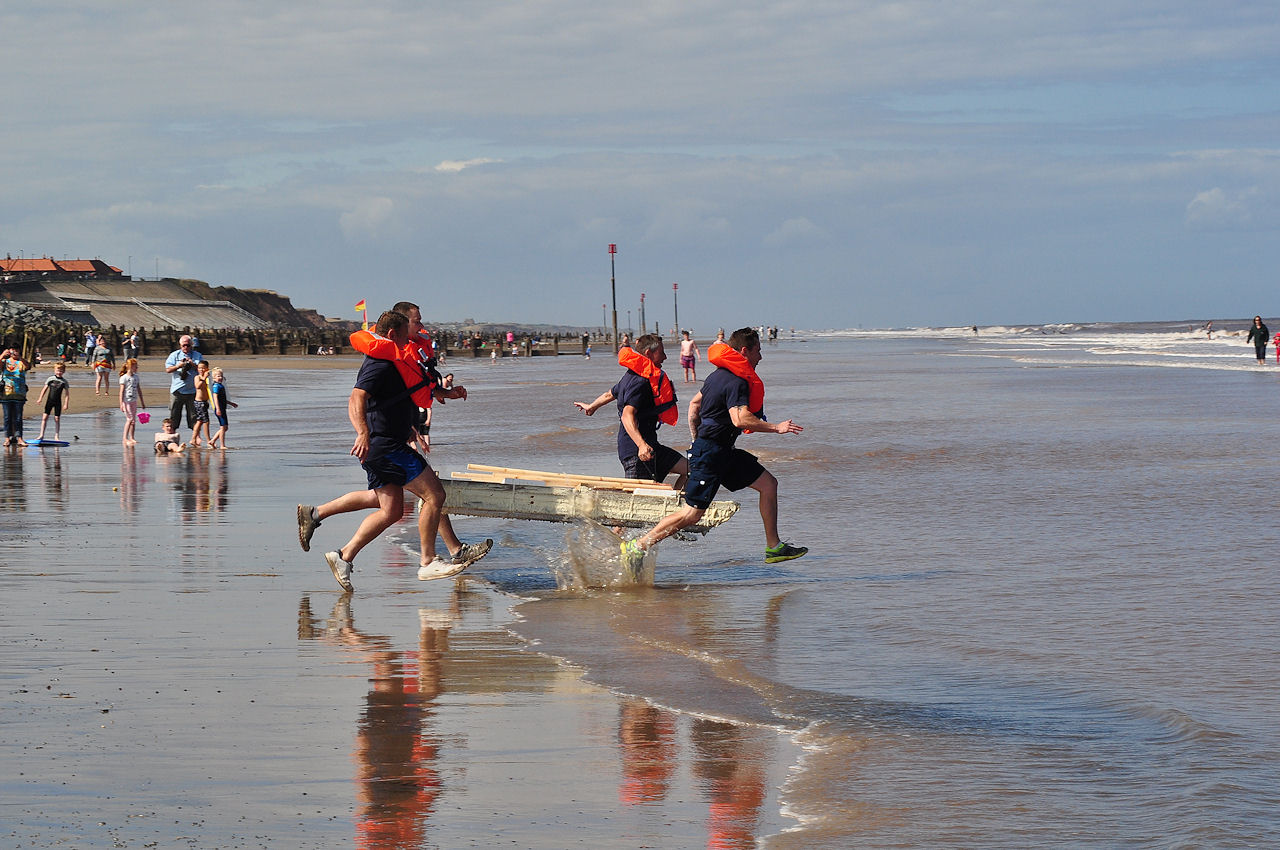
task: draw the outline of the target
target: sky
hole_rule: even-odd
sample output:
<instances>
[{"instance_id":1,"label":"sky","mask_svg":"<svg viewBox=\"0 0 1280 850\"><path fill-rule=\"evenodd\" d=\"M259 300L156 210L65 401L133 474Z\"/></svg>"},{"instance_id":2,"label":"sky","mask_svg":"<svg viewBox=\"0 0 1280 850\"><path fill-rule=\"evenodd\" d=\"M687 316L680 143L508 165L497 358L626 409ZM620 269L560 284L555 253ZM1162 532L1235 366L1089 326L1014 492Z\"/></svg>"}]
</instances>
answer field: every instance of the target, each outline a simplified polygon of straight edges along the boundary
<instances>
[{"instance_id":1,"label":"sky","mask_svg":"<svg viewBox=\"0 0 1280 850\"><path fill-rule=\"evenodd\" d=\"M362 297L373 313L407 297L431 320L600 325L615 297L621 326L638 327L642 292L648 324L702 331L762 324L808 329L1280 316L1280 13L1273 3L1189 0L938 0L734 0L526 1L330 0L172 4L109 0L11 0L0 7L6 50L0 73L0 254L103 259L139 277L193 277L215 285L272 289L331 317L351 318Z\"/></svg>"}]
</instances>

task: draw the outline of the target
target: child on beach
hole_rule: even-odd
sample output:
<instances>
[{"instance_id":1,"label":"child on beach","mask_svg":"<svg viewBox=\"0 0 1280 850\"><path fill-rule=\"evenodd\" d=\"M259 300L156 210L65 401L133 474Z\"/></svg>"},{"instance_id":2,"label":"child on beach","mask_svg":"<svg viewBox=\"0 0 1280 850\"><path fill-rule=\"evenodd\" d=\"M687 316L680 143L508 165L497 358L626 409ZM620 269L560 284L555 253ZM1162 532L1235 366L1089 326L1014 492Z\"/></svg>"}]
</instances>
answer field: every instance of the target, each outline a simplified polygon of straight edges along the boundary
<instances>
[{"instance_id":1,"label":"child on beach","mask_svg":"<svg viewBox=\"0 0 1280 850\"><path fill-rule=\"evenodd\" d=\"M195 398L194 402L195 416L194 430L190 445L196 447L202 445L200 436L203 430L205 441L209 440L210 434L210 427L209 420L211 393L210 388L210 367L207 361L202 360L197 365L197 375L195 381Z\"/></svg>"},{"instance_id":2,"label":"child on beach","mask_svg":"<svg viewBox=\"0 0 1280 850\"><path fill-rule=\"evenodd\" d=\"M120 391L120 409L125 413L126 417L123 433L122 444L126 446L136 445L138 440L134 439L138 408L146 409L142 394L138 372L138 363L136 359L131 358L126 360L120 371L119 385Z\"/></svg>"},{"instance_id":3,"label":"child on beach","mask_svg":"<svg viewBox=\"0 0 1280 850\"><path fill-rule=\"evenodd\" d=\"M226 434L229 429L229 422L227 412L228 407L239 407L236 403L230 402L227 394L224 370L220 368L214 368L211 373L212 381L210 388L210 394L212 398L213 412L219 424L219 429L209 441L209 448L226 448Z\"/></svg>"},{"instance_id":4,"label":"child on beach","mask_svg":"<svg viewBox=\"0 0 1280 850\"><path fill-rule=\"evenodd\" d=\"M162 424L163 430L155 435L155 453L160 454L176 453L184 451L185 446L180 440L180 435L175 431L172 419L166 418Z\"/></svg>"},{"instance_id":5,"label":"child on beach","mask_svg":"<svg viewBox=\"0 0 1280 850\"><path fill-rule=\"evenodd\" d=\"M70 399L69 383L65 378L65 363L60 361L55 363L53 375L48 378L37 401L37 405L44 403L44 410L42 418L39 439L44 440L48 419L52 414L55 424L54 440L60 440L60 416L64 409L69 409Z\"/></svg>"}]
</instances>

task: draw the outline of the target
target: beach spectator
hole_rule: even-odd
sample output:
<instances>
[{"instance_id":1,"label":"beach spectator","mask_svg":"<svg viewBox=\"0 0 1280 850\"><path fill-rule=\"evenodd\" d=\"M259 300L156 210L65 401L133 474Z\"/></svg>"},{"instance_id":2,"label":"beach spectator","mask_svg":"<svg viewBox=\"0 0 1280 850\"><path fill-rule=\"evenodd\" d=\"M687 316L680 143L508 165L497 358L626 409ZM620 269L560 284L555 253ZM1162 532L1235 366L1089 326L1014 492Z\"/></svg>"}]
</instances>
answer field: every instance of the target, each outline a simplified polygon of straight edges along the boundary
<instances>
[{"instance_id":1,"label":"beach spectator","mask_svg":"<svg viewBox=\"0 0 1280 850\"><path fill-rule=\"evenodd\" d=\"M734 492L749 487L759 492L759 508L766 535L765 563L775 563L801 557L809 550L781 541L778 534L777 479L761 465L757 457L733 445L743 432L799 433L804 429L789 419L773 425L764 419L764 386L754 369L762 360L759 332L753 328L743 328L733 332L727 345L710 347L707 357L716 367L689 405L688 420L694 440L689 452L689 473L684 507L666 516L652 529L633 540L622 542L621 561L631 575L638 575L647 550L670 535L697 522L710 505L721 485Z\"/></svg>"},{"instance_id":2,"label":"beach spectator","mask_svg":"<svg viewBox=\"0 0 1280 850\"><path fill-rule=\"evenodd\" d=\"M627 478L662 482L672 472L677 474L676 489L683 487L688 473L688 462L680 453L658 442L657 433L661 423L672 425L678 421L677 399L670 379L661 368L666 356L662 338L656 334L647 334L637 339L636 350L628 348L619 351L619 363L628 369L618 383L590 403L574 402L574 407L591 417L598 409L616 399L620 422L617 437L617 453Z\"/></svg>"},{"instance_id":3,"label":"beach spectator","mask_svg":"<svg viewBox=\"0 0 1280 850\"><path fill-rule=\"evenodd\" d=\"M0 403L3 407L5 432L5 445L27 446L23 437L23 413L28 390L26 374L31 367L30 362L23 358L16 349L10 348L4 350L0 357Z\"/></svg>"},{"instance_id":4,"label":"beach spectator","mask_svg":"<svg viewBox=\"0 0 1280 850\"><path fill-rule=\"evenodd\" d=\"M95 395L109 395L109 376L115 368L114 355L110 347L110 343L105 334L99 334L93 353L93 366L95 374Z\"/></svg>"},{"instance_id":5,"label":"beach spectator","mask_svg":"<svg viewBox=\"0 0 1280 850\"><path fill-rule=\"evenodd\" d=\"M126 417L121 443L126 446L136 445L135 433L138 409L146 409L138 374L138 361L134 358L127 358L120 371L119 382L119 407Z\"/></svg>"},{"instance_id":6,"label":"beach spectator","mask_svg":"<svg viewBox=\"0 0 1280 850\"><path fill-rule=\"evenodd\" d=\"M631 334L623 332L621 339L620 348L623 349L627 349L632 347Z\"/></svg>"},{"instance_id":7,"label":"beach spectator","mask_svg":"<svg viewBox=\"0 0 1280 850\"><path fill-rule=\"evenodd\" d=\"M723 328L718 329L716 341L718 343L725 344L725 332Z\"/></svg>"},{"instance_id":8,"label":"beach spectator","mask_svg":"<svg viewBox=\"0 0 1280 850\"><path fill-rule=\"evenodd\" d=\"M97 336L91 329L85 333L84 353L85 361L84 365L87 367L91 365L94 350L97 344Z\"/></svg>"},{"instance_id":9,"label":"beach spectator","mask_svg":"<svg viewBox=\"0 0 1280 850\"><path fill-rule=\"evenodd\" d=\"M1248 333L1247 341L1254 342L1257 363L1263 365L1266 361L1266 347L1270 339L1269 330L1259 315L1254 317L1253 324Z\"/></svg>"},{"instance_id":10,"label":"beach spectator","mask_svg":"<svg viewBox=\"0 0 1280 850\"><path fill-rule=\"evenodd\" d=\"M210 384L213 413L220 427L209 441L210 448L226 448L226 435L229 429L228 407L239 407L236 403L230 401L228 396L224 370L220 368L214 368L211 372L212 383Z\"/></svg>"},{"instance_id":11,"label":"beach spectator","mask_svg":"<svg viewBox=\"0 0 1280 850\"><path fill-rule=\"evenodd\" d=\"M202 361L197 364L197 372L195 382L196 391L194 401L196 420L192 438L189 444L193 447L199 447L210 438L210 404L211 398L210 375L210 367L208 361ZM200 438L203 433L204 441Z\"/></svg>"},{"instance_id":12,"label":"beach spectator","mask_svg":"<svg viewBox=\"0 0 1280 850\"><path fill-rule=\"evenodd\" d=\"M680 362L684 372L684 383L697 382L696 367L697 360L701 353L695 341L691 339L690 331L682 331L683 338L680 344Z\"/></svg>"},{"instance_id":13,"label":"beach spectator","mask_svg":"<svg viewBox=\"0 0 1280 850\"><path fill-rule=\"evenodd\" d=\"M155 453L160 454L180 453L185 449L172 419L167 418L162 421L162 430L155 435Z\"/></svg>"},{"instance_id":14,"label":"beach spectator","mask_svg":"<svg viewBox=\"0 0 1280 850\"><path fill-rule=\"evenodd\" d=\"M197 364L204 358L199 352L193 350L190 336L185 335L180 337L179 348L170 354L165 360L165 371L171 375L171 393L170 418L176 431L181 426L183 410L186 410L187 424L188 428L195 429L195 381Z\"/></svg>"},{"instance_id":15,"label":"beach spectator","mask_svg":"<svg viewBox=\"0 0 1280 850\"><path fill-rule=\"evenodd\" d=\"M421 551L418 578L422 580L450 577L466 567L436 556L436 541L445 495L438 477L424 458L405 444L414 440L413 422L415 406L395 361L365 356L348 401L348 415L356 434L350 453L360 461L368 479L369 489L349 493L319 507L298 505L299 540L307 550L311 533L323 517L365 508L371 490L377 502L377 511L364 519L348 543L324 556L338 584L346 591L353 590L351 576L358 553L404 515L404 494L406 490L421 499L418 524ZM389 310L380 316L374 329L378 335L390 339L398 349L409 343L409 320L404 314Z\"/></svg>"},{"instance_id":16,"label":"beach spectator","mask_svg":"<svg viewBox=\"0 0 1280 850\"><path fill-rule=\"evenodd\" d=\"M65 363L59 362L54 364L54 374L48 378L37 401L38 406L43 403L43 410L39 440L44 440L48 420L51 415L54 419L55 431L54 440L60 440L60 416L65 409L69 409L70 399L70 386L65 377Z\"/></svg>"}]
</instances>

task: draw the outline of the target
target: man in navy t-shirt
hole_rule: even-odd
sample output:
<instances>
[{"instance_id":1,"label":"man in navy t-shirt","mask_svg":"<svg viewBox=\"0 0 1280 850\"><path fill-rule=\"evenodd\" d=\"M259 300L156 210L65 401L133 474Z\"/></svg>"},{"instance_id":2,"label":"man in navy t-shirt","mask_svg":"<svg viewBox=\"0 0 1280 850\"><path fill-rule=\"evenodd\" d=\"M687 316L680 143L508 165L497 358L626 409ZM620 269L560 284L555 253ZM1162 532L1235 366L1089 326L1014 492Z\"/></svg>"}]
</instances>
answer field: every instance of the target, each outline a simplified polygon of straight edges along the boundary
<instances>
[{"instance_id":1,"label":"man in navy t-shirt","mask_svg":"<svg viewBox=\"0 0 1280 850\"><path fill-rule=\"evenodd\" d=\"M680 453L659 443L657 436L661 411L650 379L629 368L617 384L590 403L573 402L576 407L589 416L611 401L616 400L620 421L617 437L618 456L627 478L661 482L672 472L677 473L676 490L684 486L689 464ZM622 360L638 356L648 361L653 370L660 370L666 356L661 337L656 334L647 334L638 338L631 353L624 351L619 354ZM676 399L669 379L662 375L666 387L671 387L669 400L664 400L663 405L675 405Z\"/></svg>"},{"instance_id":2,"label":"man in navy t-shirt","mask_svg":"<svg viewBox=\"0 0 1280 850\"><path fill-rule=\"evenodd\" d=\"M414 439L413 421L417 408L410 395L407 382L394 361L365 356L348 402L348 416L357 435L350 453L361 461L370 488L377 496L377 511L364 519L348 543L324 556L335 578L346 592L353 589L350 579L357 553L404 515L404 490L422 499L418 524L422 556L418 575L420 579L442 578L460 572L467 564L456 565L435 555L435 543L445 496L440 480L424 458L406 444ZM379 318L374 331L403 349L408 340L409 319L402 313L387 311ZM354 491L313 510L319 512L308 517L314 520L338 513L367 508L368 490Z\"/></svg>"},{"instance_id":3,"label":"man in navy t-shirt","mask_svg":"<svg viewBox=\"0 0 1280 850\"><path fill-rule=\"evenodd\" d=\"M720 365L704 382L702 389L689 404L689 422L696 435L689 453L689 476L685 491L685 507L667 516L646 534L622 543L622 562L629 571L637 574L647 549L674 533L696 523L710 505L720 487L735 491L750 487L760 493L759 507L766 534L765 562L775 563L803 556L809 550L781 541L778 532L777 480L752 454L735 447L736 440L745 430L783 434L801 433L802 427L789 420L774 424L763 419L763 410L751 410L749 380ZM759 333L751 328L742 328L733 333L727 345L739 353L752 370L762 361Z\"/></svg>"}]
</instances>

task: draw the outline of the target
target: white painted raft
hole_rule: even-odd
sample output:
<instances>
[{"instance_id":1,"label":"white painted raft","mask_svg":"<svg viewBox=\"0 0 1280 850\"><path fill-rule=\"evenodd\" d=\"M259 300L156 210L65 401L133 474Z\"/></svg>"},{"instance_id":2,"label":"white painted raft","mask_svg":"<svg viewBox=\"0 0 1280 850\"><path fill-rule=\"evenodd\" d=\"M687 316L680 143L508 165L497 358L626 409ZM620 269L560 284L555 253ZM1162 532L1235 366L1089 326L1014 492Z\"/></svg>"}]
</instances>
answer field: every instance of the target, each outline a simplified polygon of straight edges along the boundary
<instances>
[{"instance_id":1,"label":"white painted raft","mask_svg":"<svg viewBox=\"0 0 1280 850\"><path fill-rule=\"evenodd\" d=\"M683 494L665 485L626 479L575 475L470 464L467 472L454 472L452 478L442 480L446 496L444 511L449 514L564 522L585 518L603 525L637 528L653 525L668 514L684 506ZM713 502L697 524L684 530L703 534L732 517L739 507L735 501L719 500Z\"/></svg>"}]
</instances>

